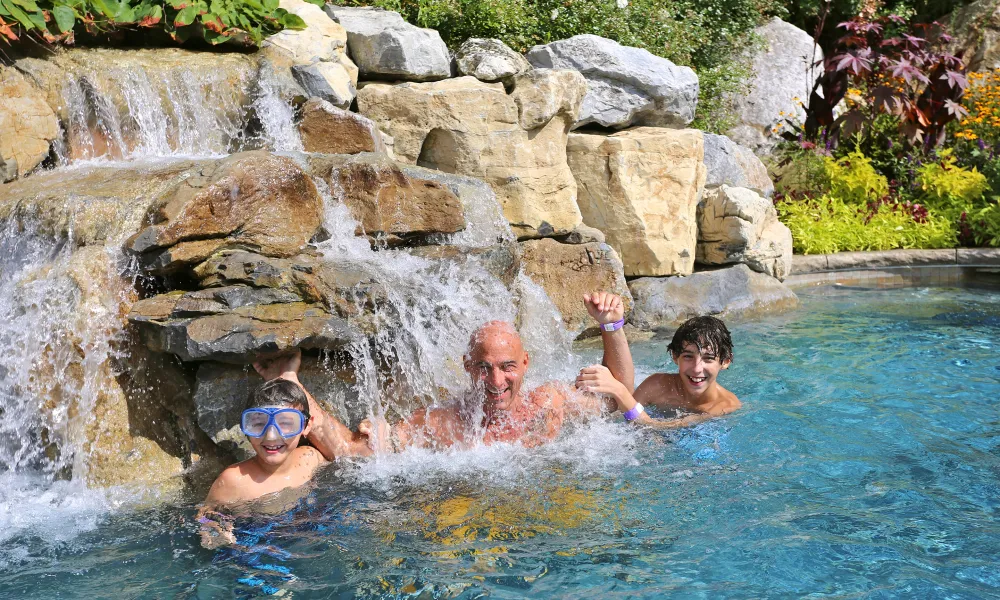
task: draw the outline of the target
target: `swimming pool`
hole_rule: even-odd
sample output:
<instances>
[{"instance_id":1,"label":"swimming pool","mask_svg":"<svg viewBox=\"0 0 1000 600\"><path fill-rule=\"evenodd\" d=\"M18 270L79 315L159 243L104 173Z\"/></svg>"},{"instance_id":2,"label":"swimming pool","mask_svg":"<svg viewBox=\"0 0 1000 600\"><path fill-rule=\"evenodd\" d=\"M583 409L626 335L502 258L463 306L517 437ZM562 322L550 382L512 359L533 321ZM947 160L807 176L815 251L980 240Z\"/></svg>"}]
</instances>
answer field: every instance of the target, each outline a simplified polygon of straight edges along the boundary
<instances>
[{"instance_id":1,"label":"swimming pool","mask_svg":"<svg viewBox=\"0 0 1000 600\"><path fill-rule=\"evenodd\" d=\"M250 598L270 590L297 598L547 598L614 597L739 598L755 597L972 598L1000 596L1000 341L1000 291L928 288L875 291L820 288L804 292L800 311L735 326L736 362L719 380L741 397L746 407L737 414L678 433L638 432L615 422L578 427L553 444L533 451L503 446L449 454L416 453L325 470L311 495L290 515L243 525L254 550L238 554L201 550L192 521L194 498L149 508L136 507L112 493L59 490L26 506L10 506L0 491L0 511L20 513L24 522L0 539L0 596L15 598ZM669 366L664 339L633 345L640 377ZM580 364L597 355L587 349Z\"/></svg>"}]
</instances>

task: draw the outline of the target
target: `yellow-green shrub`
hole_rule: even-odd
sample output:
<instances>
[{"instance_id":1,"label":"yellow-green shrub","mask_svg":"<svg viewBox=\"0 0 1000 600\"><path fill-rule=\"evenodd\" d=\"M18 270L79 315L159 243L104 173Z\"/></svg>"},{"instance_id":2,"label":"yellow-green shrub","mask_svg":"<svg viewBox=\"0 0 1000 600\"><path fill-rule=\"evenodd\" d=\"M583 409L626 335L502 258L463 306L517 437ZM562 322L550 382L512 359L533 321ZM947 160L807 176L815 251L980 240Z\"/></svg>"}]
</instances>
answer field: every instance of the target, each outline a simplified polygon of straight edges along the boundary
<instances>
[{"instance_id":1,"label":"yellow-green shrub","mask_svg":"<svg viewBox=\"0 0 1000 600\"><path fill-rule=\"evenodd\" d=\"M830 195L846 203L863 205L873 201L877 201L886 195L889 189L888 182L873 166L870 159L859 151L855 151L840 159L826 158L825 163L825 169L830 185Z\"/></svg>"},{"instance_id":2,"label":"yellow-green shrub","mask_svg":"<svg viewBox=\"0 0 1000 600\"><path fill-rule=\"evenodd\" d=\"M953 247L957 245L957 237L952 223L948 220L929 213L922 222L917 222L904 205L880 205L873 213L867 208L848 203L831 195L812 200L797 200L780 202L777 207L781 221L792 231L794 253L803 254L821 254L848 251L864 251L919 248L924 249Z\"/></svg>"},{"instance_id":3,"label":"yellow-green shrub","mask_svg":"<svg viewBox=\"0 0 1000 600\"><path fill-rule=\"evenodd\" d=\"M988 187L987 178L974 168L966 169L958 165L951 149L939 152L940 162L925 164L918 169L917 182L920 187L922 199L929 209L956 220L961 213L971 210L975 202L980 201Z\"/></svg>"}]
</instances>

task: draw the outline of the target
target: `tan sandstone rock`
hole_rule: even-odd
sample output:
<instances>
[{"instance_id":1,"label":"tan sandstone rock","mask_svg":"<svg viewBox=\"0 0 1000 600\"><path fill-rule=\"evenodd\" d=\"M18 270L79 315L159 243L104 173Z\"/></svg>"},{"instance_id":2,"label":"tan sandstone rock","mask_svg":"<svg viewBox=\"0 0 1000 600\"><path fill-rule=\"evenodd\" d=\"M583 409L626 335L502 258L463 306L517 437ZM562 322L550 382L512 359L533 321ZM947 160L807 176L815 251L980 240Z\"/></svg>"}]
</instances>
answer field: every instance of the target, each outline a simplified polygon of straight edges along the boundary
<instances>
[{"instance_id":1,"label":"tan sandstone rock","mask_svg":"<svg viewBox=\"0 0 1000 600\"><path fill-rule=\"evenodd\" d=\"M430 83L367 84L358 93L359 111L373 120L394 139L394 153L401 161L447 172L481 178L492 186L515 233L522 238L568 233L582 221L576 203L576 184L566 162L566 138L580 104L573 99L582 97L583 81L577 76L549 70L546 89L535 94L523 90L508 96L502 84L483 83L470 76ZM522 114L526 123L534 128L529 131L521 126Z\"/></svg>"},{"instance_id":2,"label":"tan sandstone rock","mask_svg":"<svg viewBox=\"0 0 1000 600\"><path fill-rule=\"evenodd\" d=\"M45 101L43 94L36 88L17 70L0 65L0 182L5 182L25 175L41 163L49 154L50 143L59 136L59 123L53 111Z\"/></svg>"},{"instance_id":3,"label":"tan sandstone rock","mask_svg":"<svg viewBox=\"0 0 1000 600\"><path fill-rule=\"evenodd\" d=\"M359 225L358 233L374 236L392 236L404 240L439 233L453 233L461 230L466 226L461 200L447 187L438 182L408 176L395 162L383 155L366 154L348 157L327 155L312 156L309 160L311 172L327 181L334 193L335 199L347 205Z\"/></svg>"},{"instance_id":4,"label":"tan sandstone rock","mask_svg":"<svg viewBox=\"0 0 1000 600\"><path fill-rule=\"evenodd\" d=\"M199 262L222 248L247 248L268 256L285 257L298 253L319 229L322 210L322 200L311 178L289 158L258 151L233 155L223 160L211 163L201 170L201 176L188 179L170 197L161 199L154 216L155 224L145 229L128 243L131 250L149 256L183 243L195 244L198 251L183 254L183 258L161 265L159 270L166 271L182 265Z\"/></svg>"},{"instance_id":5,"label":"tan sandstone rock","mask_svg":"<svg viewBox=\"0 0 1000 600\"><path fill-rule=\"evenodd\" d=\"M597 290L613 292L622 296L625 303L626 312L630 311L632 299L622 271L622 263L614 249L608 245L595 242L583 244L563 244L551 239L528 240L521 243L523 255L521 261L525 274L542 287L559 310L568 331L574 335L595 333L599 330L588 314L583 302L583 294Z\"/></svg>"},{"instance_id":6,"label":"tan sandstone rock","mask_svg":"<svg viewBox=\"0 0 1000 600\"><path fill-rule=\"evenodd\" d=\"M703 139L700 131L642 127L608 135L574 133L569 136L568 153L569 163L579 187L579 205L585 223L604 232L608 242L622 258L626 276L649 276L689 274L693 271L697 233L696 212L706 175L703 159Z\"/></svg>"},{"instance_id":7,"label":"tan sandstone rock","mask_svg":"<svg viewBox=\"0 0 1000 600\"><path fill-rule=\"evenodd\" d=\"M377 126L370 120L356 113L341 109L320 98L311 98L301 107L301 118L298 126L304 150L308 152L335 154L354 154L362 152L377 152L386 153L386 147Z\"/></svg>"},{"instance_id":8,"label":"tan sandstone rock","mask_svg":"<svg viewBox=\"0 0 1000 600\"><path fill-rule=\"evenodd\" d=\"M713 265L744 263L754 270L783 280L790 272L792 257L792 237L788 228L779 221L772 202L749 189L723 185L718 188L707 191L698 206L698 242L696 259L699 263Z\"/></svg>"}]
</instances>

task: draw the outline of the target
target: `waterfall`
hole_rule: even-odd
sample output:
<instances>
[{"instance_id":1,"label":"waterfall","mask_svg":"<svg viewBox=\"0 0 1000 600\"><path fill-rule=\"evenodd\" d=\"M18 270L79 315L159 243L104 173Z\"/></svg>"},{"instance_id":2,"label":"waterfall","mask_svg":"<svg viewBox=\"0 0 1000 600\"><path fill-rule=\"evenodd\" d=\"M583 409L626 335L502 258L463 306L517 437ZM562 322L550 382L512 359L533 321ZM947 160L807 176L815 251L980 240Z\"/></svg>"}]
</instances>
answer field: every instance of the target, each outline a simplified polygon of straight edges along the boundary
<instances>
[{"instance_id":1,"label":"waterfall","mask_svg":"<svg viewBox=\"0 0 1000 600\"><path fill-rule=\"evenodd\" d=\"M276 151L301 151L301 141L293 123L293 110L281 97L280 87L267 72L259 73L243 64L234 73L224 68L193 70L182 64L152 67L141 60L118 60L109 67L105 64L91 67L82 61L71 65L61 89L61 116L64 138L56 146L57 160L62 165L91 160L130 160L163 157L196 157L221 156L245 150L264 148Z\"/></svg>"}]
</instances>

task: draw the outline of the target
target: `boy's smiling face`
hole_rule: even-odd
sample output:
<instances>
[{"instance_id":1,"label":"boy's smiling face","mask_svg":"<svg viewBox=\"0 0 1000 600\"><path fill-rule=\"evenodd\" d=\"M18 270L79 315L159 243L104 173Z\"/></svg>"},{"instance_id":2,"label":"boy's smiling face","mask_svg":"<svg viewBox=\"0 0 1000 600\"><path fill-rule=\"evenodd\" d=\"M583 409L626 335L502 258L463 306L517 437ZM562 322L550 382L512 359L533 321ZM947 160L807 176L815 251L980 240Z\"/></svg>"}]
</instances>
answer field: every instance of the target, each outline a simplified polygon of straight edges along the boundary
<instances>
[{"instance_id":1,"label":"boy's smiling face","mask_svg":"<svg viewBox=\"0 0 1000 600\"><path fill-rule=\"evenodd\" d=\"M685 393L693 397L700 396L715 385L719 372L729 366L730 361L722 362L718 358L716 350L708 346L703 346L701 351L695 343L687 343L678 355L673 356L674 362L678 365L680 378Z\"/></svg>"},{"instance_id":2,"label":"boy's smiling face","mask_svg":"<svg viewBox=\"0 0 1000 600\"><path fill-rule=\"evenodd\" d=\"M258 460L272 469L282 466L294 449L298 446L302 436L307 436L311 428L312 420L310 416L301 433L293 437L287 438L282 437L275 426L269 426L262 437L246 437L256 453ZM291 408L288 406L274 406L269 408Z\"/></svg>"}]
</instances>

